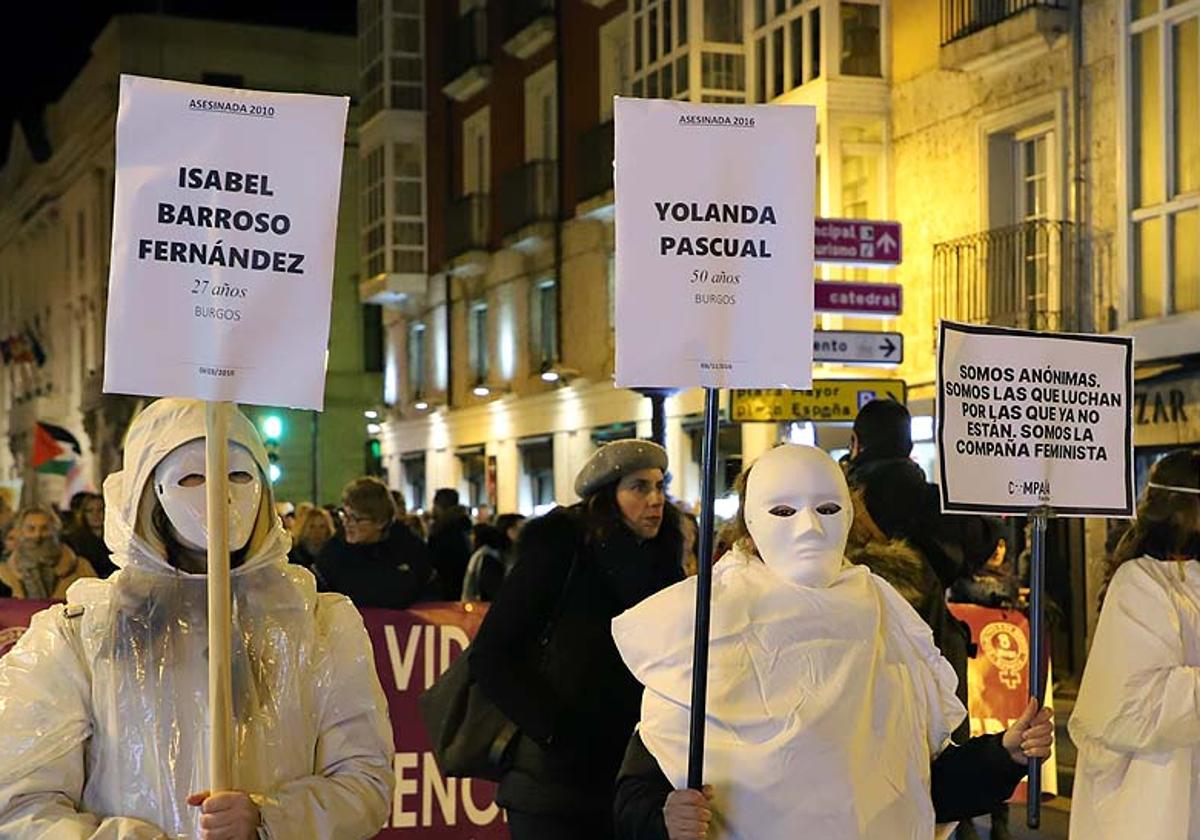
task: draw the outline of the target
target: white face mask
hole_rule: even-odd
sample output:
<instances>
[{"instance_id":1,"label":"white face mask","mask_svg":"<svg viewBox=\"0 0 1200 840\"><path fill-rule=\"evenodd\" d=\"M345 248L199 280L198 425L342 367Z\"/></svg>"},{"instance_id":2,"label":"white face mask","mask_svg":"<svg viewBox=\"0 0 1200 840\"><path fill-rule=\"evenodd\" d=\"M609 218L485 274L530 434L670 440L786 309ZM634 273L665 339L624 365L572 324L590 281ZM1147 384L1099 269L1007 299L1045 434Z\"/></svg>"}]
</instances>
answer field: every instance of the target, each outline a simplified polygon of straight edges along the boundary
<instances>
[{"instance_id":1,"label":"white face mask","mask_svg":"<svg viewBox=\"0 0 1200 840\"><path fill-rule=\"evenodd\" d=\"M773 572L798 586L825 587L831 583L841 567L853 517L850 494L842 471L827 453L813 447L789 445L767 451L753 466L746 489L745 508L746 524L762 559Z\"/></svg>"},{"instance_id":2,"label":"white face mask","mask_svg":"<svg viewBox=\"0 0 1200 840\"><path fill-rule=\"evenodd\" d=\"M197 438L172 450L156 467L153 480L155 492L179 540L188 547L197 550L207 550L207 516L205 440ZM229 551L241 550L249 541L259 510L263 488L258 467L248 449L230 442L228 458L229 480Z\"/></svg>"}]
</instances>

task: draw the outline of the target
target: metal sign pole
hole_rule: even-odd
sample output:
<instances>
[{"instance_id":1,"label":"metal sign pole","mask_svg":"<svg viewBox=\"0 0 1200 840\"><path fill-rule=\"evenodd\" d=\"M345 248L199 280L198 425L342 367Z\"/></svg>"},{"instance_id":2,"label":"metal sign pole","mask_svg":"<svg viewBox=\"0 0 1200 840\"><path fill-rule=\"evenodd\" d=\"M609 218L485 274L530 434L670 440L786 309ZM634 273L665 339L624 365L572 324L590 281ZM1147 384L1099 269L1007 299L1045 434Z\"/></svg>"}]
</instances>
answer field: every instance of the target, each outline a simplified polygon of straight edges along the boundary
<instances>
[{"instance_id":1,"label":"metal sign pole","mask_svg":"<svg viewBox=\"0 0 1200 840\"><path fill-rule=\"evenodd\" d=\"M1041 507L1031 510L1029 515L1032 528L1031 566L1030 571L1030 616L1031 650L1029 670L1030 676L1030 694L1040 706L1045 700L1046 675L1043 670L1044 649L1044 606L1043 601L1045 574L1045 546L1048 521L1052 513L1050 508ZM1028 768L1027 799L1027 826L1032 830L1040 827L1042 766L1040 758L1030 758Z\"/></svg>"},{"instance_id":2,"label":"metal sign pole","mask_svg":"<svg viewBox=\"0 0 1200 840\"><path fill-rule=\"evenodd\" d=\"M709 633L712 578L712 559L714 535L714 506L719 423L719 389L706 388L701 471L702 482L695 626L688 768L688 787L699 790L703 784L703 759L705 732Z\"/></svg>"}]
</instances>

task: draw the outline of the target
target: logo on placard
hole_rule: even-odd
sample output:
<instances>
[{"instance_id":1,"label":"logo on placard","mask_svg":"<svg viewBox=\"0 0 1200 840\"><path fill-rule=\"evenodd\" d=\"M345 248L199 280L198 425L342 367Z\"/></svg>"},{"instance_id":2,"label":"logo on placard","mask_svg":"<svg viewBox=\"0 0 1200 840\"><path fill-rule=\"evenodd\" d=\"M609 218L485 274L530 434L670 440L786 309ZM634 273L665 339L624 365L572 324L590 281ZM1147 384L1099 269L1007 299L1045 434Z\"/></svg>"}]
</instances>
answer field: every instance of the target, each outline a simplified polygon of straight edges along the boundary
<instances>
[{"instance_id":1,"label":"logo on placard","mask_svg":"<svg viewBox=\"0 0 1200 840\"><path fill-rule=\"evenodd\" d=\"M0 656L3 656L20 638L24 633L27 628L23 627L0 628Z\"/></svg>"},{"instance_id":2,"label":"logo on placard","mask_svg":"<svg viewBox=\"0 0 1200 840\"><path fill-rule=\"evenodd\" d=\"M1016 625L1006 622L992 622L985 626L980 637L979 647L989 662L1000 671L1000 681L1010 689L1016 689L1023 681L1023 673L1029 661L1029 647L1028 640L1023 630Z\"/></svg>"}]
</instances>

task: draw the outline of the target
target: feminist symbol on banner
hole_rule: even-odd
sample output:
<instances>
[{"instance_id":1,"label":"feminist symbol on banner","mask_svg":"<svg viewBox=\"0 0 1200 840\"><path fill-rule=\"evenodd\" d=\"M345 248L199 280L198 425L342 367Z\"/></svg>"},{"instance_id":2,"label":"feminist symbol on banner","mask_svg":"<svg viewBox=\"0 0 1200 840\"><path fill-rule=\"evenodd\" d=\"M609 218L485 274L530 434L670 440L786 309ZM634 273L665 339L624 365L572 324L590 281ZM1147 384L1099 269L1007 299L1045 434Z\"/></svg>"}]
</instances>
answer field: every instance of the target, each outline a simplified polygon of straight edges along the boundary
<instances>
[{"instance_id":1,"label":"feminist symbol on banner","mask_svg":"<svg viewBox=\"0 0 1200 840\"><path fill-rule=\"evenodd\" d=\"M1022 681L1022 675L1029 661L1029 651L1028 640L1020 627L1008 622L994 622L987 625L981 633L979 645L987 660L1000 671L1000 681L1010 690L1018 687Z\"/></svg>"}]
</instances>

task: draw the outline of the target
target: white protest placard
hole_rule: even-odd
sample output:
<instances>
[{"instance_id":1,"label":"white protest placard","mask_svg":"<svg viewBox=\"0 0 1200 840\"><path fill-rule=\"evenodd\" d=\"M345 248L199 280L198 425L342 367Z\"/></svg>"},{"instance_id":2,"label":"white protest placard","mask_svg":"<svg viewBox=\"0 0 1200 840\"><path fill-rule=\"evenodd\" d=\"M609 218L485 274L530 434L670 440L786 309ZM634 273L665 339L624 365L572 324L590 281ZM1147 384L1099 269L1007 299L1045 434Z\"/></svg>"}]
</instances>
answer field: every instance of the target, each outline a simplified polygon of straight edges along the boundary
<instances>
[{"instance_id":1,"label":"white protest placard","mask_svg":"<svg viewBox=\"0 0 1200 840\"><path fill-rule=\"evenodd\" d=\"M348 98L221 88L122 75L116 133L116 175L104 383L105 392L221 400L314 409L322 408L342 159Z\"/></svg>"},{"instance_id":2,"label":"white protest placard","mask_svg":"<svg viewBox=\"0 0 1200 840\"><path fill-rule=\"evenodd\" d=\"M1131 337L1049 333L942 322L940 327L937 406L940 485L944 512L1023 513L1044 506L1064 516L1130 516L1134 507L1132 449L1133 354Z\"/></svg>"},{"instance_id":3,"label":"white protest placard","mask_svg":"<svg viewBox=\"0 0 1200 840\"><path fill-rule=\"evenodd\" d=\"M811 386L813 310L815 111L811 107L699 105L685 102L618 98L615 107L616 282L616 382L619 387L761 387L805 389Z\"/></svg>"}]
</instances>

